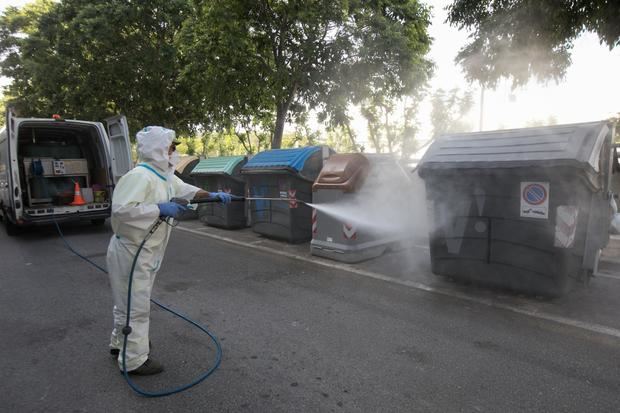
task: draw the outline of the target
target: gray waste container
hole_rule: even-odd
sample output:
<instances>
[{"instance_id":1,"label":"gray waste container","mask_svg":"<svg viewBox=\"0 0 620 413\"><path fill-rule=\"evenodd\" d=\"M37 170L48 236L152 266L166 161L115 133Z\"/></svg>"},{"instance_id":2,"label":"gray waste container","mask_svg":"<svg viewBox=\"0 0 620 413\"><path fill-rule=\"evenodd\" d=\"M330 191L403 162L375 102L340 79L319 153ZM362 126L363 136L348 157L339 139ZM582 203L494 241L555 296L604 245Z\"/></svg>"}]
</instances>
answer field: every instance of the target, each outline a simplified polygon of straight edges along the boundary
<instances>
[{"instance_id":1,"label":"gray waste container","mask_svg":"<svg viewBox=\"0 0 620 413\"><path fill-rule=\"evenodd\" d=\"M392 155L336 154L327 160L313 187L313 198L316 205L340 205L344 208L348 206L355 211L363 212L370 220L377 214L386 213L385 207L378 210L375 205L370 205L374 202L373 195L382 189L376 186L386 183L395 188L401 188L404 192L411 182L402 170ZM355 263L382 255L388 248L402 239L403 232L397 233L377 227L373 227L372 223L357 222L352 220L326 213L319 208L312 211L313 233L311 244L311 254L349 263Z\"/></svg>"},{"instance_id":2,"label":"gray waste container","mask_svg":"<svg viewBox=\"0 0 620 413\"><path fill-rule=\"evenodd\" d=\"M247 161L247 156L229 156L203 159L195 166L190 175L194 179L195 185L211 192L223 191L242 197L245 193L245 182L242 177L240 171ZM230 229L247 227L246 209L245 202L232 202L226 206L220 203L210 203L200 204L198 208L198 214L201 221L207 225Z\"/></svg>"},{"instance_id":3,"label":"gray waste container","mask_svg":"<svg viewBox=\"0 0 620 413\"><path fill-rule=\"evenodd\" d=\"M312 235L311 226L312 209L304 203L312 201L312 185L322 168L324 159L331 153L328 147L315 146L296 149L280 149L261 152L249 160L242 170L247 182L248 196L254 198L283 198L288 200L251 200L249 206L250 224L255 232L271 238L285 240L291 243L298 243L309 241Z\"/></svg>"},{"instance_id":4,"label":"gray waste container","mask_svg":"<svg viewBox=\"0 0 620 413\"><path fill-rule=\"evenodd\" d=\"M419 174L425 181L430 217L430 247L432 271L437 274L538 294L557 296L567 292L574 280L591 274L596 267L598 256L609 240L611 153L612 126L605 122L588 123L441 136L430 148L419 167Z\"/></svg>"}]
</instances>

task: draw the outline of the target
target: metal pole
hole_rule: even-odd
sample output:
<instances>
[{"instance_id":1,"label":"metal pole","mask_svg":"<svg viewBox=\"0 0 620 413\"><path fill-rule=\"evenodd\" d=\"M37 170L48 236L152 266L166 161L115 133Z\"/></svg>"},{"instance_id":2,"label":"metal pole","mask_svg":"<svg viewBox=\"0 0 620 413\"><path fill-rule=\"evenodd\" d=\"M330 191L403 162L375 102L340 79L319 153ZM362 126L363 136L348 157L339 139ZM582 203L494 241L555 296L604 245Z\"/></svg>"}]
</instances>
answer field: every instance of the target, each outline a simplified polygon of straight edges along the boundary
<instances>
[{"instance_id":1,"label":"metal pole","mask_svg":"<svg viewBox=\"0 0 620 413\"><path fill-rule=\"evenodd\" d=\"M286 202L294 201L299 203L308 204L308 202L302 201L298 199L292 198L279 198L259 197L246 197L243 199L250 201L288 201Z\"/></svg>"}]
</instances>

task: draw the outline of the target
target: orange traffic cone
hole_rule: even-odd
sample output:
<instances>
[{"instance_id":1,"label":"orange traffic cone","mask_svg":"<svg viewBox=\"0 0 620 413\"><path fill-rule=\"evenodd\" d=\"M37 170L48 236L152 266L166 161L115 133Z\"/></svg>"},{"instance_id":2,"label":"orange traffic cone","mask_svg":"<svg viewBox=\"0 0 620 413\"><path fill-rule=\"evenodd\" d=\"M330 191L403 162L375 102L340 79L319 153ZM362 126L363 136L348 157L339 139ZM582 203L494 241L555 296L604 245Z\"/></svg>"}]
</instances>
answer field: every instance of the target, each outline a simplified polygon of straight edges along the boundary
<instances>
[{"instance_id":1,"label":"orange traffic cone","mask_svg":"<svg viewBox=\"0 0 620 413\"><path fill-rule=\"evenodd\" d=\"M81 189L78 182L76 181L75 180L74 193L74 199L72 203L69 204L72 206L81 206L87 204L87 203L82 196Z\"/></svg>"}]
</instances>

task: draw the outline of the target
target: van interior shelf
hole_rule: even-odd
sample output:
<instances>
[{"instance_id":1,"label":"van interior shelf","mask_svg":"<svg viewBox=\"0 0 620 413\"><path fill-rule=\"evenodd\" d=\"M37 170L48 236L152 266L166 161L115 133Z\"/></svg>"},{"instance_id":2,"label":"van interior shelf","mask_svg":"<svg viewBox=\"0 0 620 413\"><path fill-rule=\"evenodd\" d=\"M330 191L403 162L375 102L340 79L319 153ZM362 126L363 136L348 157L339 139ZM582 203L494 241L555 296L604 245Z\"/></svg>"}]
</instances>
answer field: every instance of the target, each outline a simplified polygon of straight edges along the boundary
<instances>
[{"instance_id":1,"label":"van interior shelf","mask_svg":"<svg viewBox=\"0 0 620 413\"><path fill-rule=\"evenodd\" d=\"M86 159L60 159L45 157L39 158L23 158L24 171L27 178L27 185L28 203L31 207L36 206L54 204L62 205L70 202L73 198L73 183L78 182L82 188L90 187L90 179L88 171L88 164Z\"/></svg>"}]
</instances>

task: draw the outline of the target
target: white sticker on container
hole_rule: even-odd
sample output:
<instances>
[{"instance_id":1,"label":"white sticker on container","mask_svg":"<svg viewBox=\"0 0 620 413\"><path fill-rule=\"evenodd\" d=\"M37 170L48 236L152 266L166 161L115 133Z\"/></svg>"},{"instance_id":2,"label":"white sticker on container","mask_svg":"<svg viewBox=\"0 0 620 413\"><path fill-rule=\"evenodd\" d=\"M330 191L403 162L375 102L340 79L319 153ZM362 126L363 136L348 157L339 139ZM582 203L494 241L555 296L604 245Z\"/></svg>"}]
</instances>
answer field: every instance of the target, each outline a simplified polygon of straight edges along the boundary
<instances>
[{"instance_id":1,"label":"white sticker on container","mask_svg":"<svg viewBox=\"0 0 620 413\"><path fill-rule=\"evenodd\" d=\"M355 240L357 237L357 232L356 228L352 225L347 223L344 223L342 227L343 235L346 240Z\"/></svg>"},{"instance_id":2,"label":"white sticker on container","mask_svg":"<svg viewBox=\"0 0 620 413\"><path fill-rule=\"evenodd\" d=\"M574 244L577 226L579 209L575 206L558 206L556 213L556 218L555 233L554 246L562 248L571 248Z\"/></svg>"},{"instance_id":3,"label":"white sticker on container","mask_svg":"<svg viewBox=\"0 0 620 413\"><path fill-rule=\"evenodd\" d=\"M520 217L542 219L548 219L549 199L549 182L521 182L520 191Z\"/></svg>"}]
</instances>

